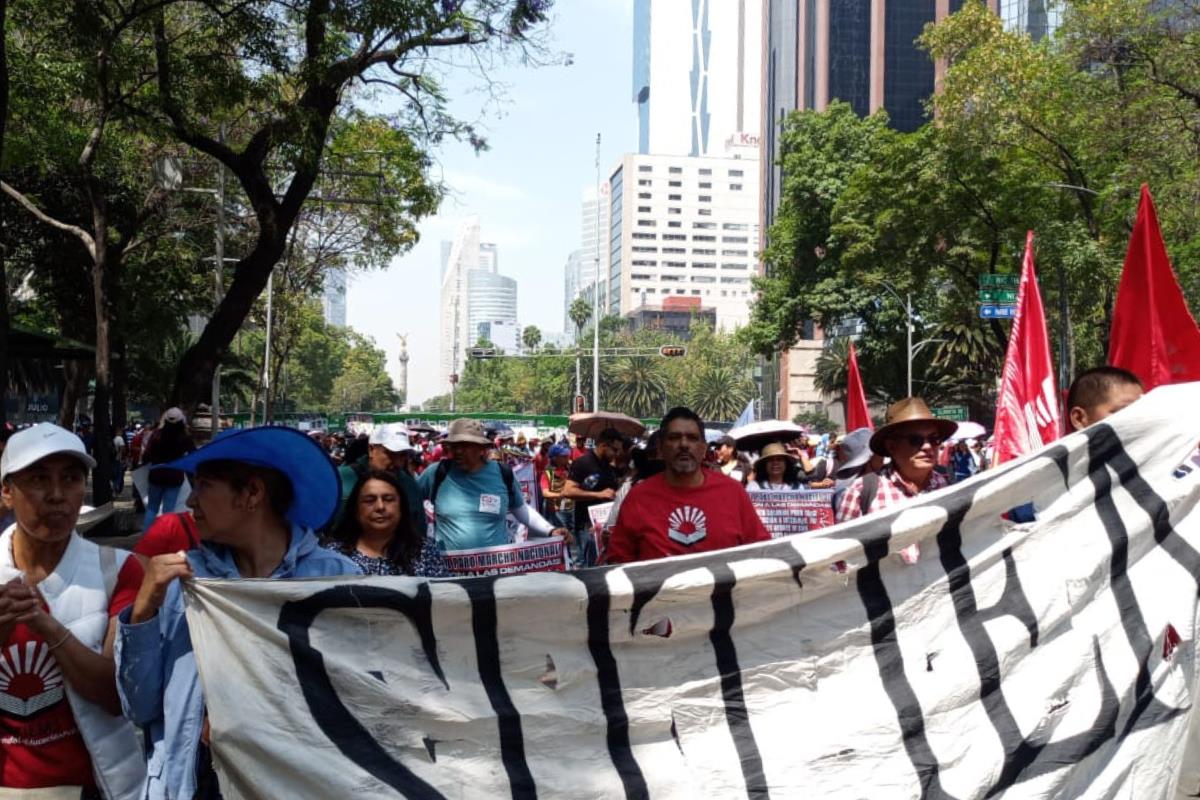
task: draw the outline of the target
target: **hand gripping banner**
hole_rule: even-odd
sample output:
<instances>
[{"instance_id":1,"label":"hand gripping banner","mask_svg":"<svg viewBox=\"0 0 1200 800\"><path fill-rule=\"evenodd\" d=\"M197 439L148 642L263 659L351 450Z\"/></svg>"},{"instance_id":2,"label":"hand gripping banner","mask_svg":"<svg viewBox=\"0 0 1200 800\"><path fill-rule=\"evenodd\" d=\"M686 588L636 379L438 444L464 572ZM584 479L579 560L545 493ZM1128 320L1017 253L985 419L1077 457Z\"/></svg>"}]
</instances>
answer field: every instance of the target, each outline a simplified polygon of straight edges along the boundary
<instances>
[{"instance_id":1,"label":"hand gripping banner","mask_svg":"<svg viewBox=\"0 0 1200 800\"><path fill-rule=\"evenodd\" d=\"M1200 495L1200 384L1162 387L1104 423L897 510L811 534L710 554L579 572L426 581L406 578L289 581L196 581L188 587L188 616L210 715L215 762L226 798L534 798L965 798L1172 797L1200 789L1200 735L1194 710L1200 537L1194 508ZM1037 522L1014 526L1001 514L1032 499ZM920 561L906 565L895 553L918 541Z\"/></svg>"}]
</instances>

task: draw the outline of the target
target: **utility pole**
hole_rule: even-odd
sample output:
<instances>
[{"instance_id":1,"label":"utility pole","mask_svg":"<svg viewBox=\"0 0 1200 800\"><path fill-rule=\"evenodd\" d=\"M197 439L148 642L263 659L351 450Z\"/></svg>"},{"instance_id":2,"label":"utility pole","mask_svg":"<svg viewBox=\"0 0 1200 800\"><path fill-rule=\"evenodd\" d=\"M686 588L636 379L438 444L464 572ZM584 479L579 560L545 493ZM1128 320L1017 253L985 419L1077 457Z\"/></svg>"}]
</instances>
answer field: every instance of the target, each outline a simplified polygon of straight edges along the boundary
<instances>
[{"instance_id":1,"label":"utility pole","mask_svg":"<svg viewBox=\"0 0 1200 800\"><path fill-rule=\"evenodd\" d=\"M913 345L912 341L913 331L913 319L911 299L911 293L906 293L905 298L906 323L907 335L907 345L906 349L907 359L907 397L913 397Z\"/></svg>"},{"instance_id":2,"label":"utility pole","mask_svg":"<svg viewBox=\"0 0 1200 800\"><path fill-rule=\"evenodd\" d=\"M595 162L597 198L595 214L596 243L595 258L595 277L593 307L593 401L591 410L595 412L600 410L600 372L599 349L600 300L601 290L600 252L602 244L609 239L600 229L602 193L600 191L600 153L601 135L597 132Z\"/></svg>"}]
</instances>

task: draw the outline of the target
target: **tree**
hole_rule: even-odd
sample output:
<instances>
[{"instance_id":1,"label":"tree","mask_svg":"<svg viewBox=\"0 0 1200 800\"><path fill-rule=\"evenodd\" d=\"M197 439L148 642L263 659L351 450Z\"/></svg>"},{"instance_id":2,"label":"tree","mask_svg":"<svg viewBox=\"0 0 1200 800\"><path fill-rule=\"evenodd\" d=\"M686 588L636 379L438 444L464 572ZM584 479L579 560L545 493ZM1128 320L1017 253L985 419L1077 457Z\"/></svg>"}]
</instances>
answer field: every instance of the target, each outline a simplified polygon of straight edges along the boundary
<instances>
[{"instance_id":1,"label":"tree","mask_svg":"<svg viewBox=\"0 0 1200 800\"><path fill-rule=\"evenodd\" d=\"M153 14L154 81L125 103L131 113L151 128L223 164L239 183L257 225L255 242L235 266L228 290L197 342L179 365L175 395L190 404L201 399L215 366L266 285L271 269L282 257L291 230L319 179L334 119L345 102L368 91L402 99L395 123L416 142L435 143L450 135L484 146L472 127L452 118L430 65L461 50L483 53L489 45L520 48L529 55L530 36L547 17L551 0L462 0L440 3L332 4L325 0L310 0L279 7L268 2L158 7ZM236 119L240 124L227 140L218 133L219 124ZM431 212L432 206L418 203L406 210L414 219ZM399 203L412 200L398 192Z\"/></svg>"},{"instance_id":2,"label":"tree","mask_svg":"<svg viewBox=\"0 0 1200 800\"><path fill-rule=\"evenodd\" d=\"M573 300L568 309L568 316L576 326L576 343L578 344L582 334L583 327L592 317L592 307L583 296L578 296Z\"/></svg>"},{"instance_id":3,"label":"tree","mask_svg":"<svg viewBox=\"0 0 1200 800\"><path fill-rule=\"evenodd\" d=\"M690 407L705 420L718 421L732 421L736 419L753 395L754 386L742 370L734 367L710 365L700 370L689 383L689 389L687 397Z\"/></svg>"},{"instance_id":4,"label":"tree","mask_svg":"<svg viewBox=\"0 0 1200 800\"><path fill-rule=\"evenodd\" d=\"M832 102L824 112L801 111L792 113L784 122L782 134L782 164L784 177L779 211L768 233L768 245L763 254L768 274L753 281L758 294L745 335L754 351L765 355L792 345L808 322L831 325L859 304L863 290L839 276L836 262L826 258L831 245L830 226L835 203L852 176L888 138L898 135L888 129L886 115L882 112L860 119L846 102Z\"/></svg>"},{"instance_id":5,"label":"tree","mask_svg":"<svg viewBox=\"0 0 1200 800\"><path fill-rule=\"evenodd\" d=\"M618 411L636 417L647 417L663 412L667 391L667 385L656 356L633 356L615 359L609 368L601 372L604 390L604 405L609 410Z\"/></svg>"},{"instance_id":6,"label":"tree","mask_svg":"<svg viewBox=\"0 0 1200 800\"><path fill-rule=\"evenodd\" d=\"M535 352L542 341L542 335L540 329L536 326L531 325L524 328L522 335L522 342L526 350L530 352Z\"/></svg>"},{"instance_id":7,"label":"tree","mask_svg":"<svg viewBox=\"0 0 1200 800\"><path fill-rule=\"evenodd\" d=\"M332 397L341 410L372 411L392 410L397 402L397 395L386 369L386 354L368 338L350 333L351 347L345 358L341 372L333 382Z\"/></svg>"}]
</instances>

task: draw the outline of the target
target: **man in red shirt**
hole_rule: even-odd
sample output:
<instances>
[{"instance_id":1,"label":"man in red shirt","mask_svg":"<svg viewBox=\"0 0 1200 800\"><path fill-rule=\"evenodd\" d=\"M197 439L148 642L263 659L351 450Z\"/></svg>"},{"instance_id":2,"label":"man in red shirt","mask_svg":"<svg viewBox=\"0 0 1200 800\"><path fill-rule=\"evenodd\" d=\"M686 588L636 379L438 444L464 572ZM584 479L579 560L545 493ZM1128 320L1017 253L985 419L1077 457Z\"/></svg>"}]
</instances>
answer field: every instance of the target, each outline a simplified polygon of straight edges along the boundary
<instances>
[{"instance_id":1,"label":"man in red shirt","mask_svg":"<svg viewBox=\"0 0 1200 800\"><path fill-rule=\"evenodd\" d=\"M715 470L702 468L706 446L703 421L690 409L676 406L662 419L660 453L666 466L665 471L635 485L624 499L616 526L612 530L607 559L609 563L626 563L692 553L712 551L754 542L765 542L771 538L741 484Z\"/></svg>"}]
</instances>

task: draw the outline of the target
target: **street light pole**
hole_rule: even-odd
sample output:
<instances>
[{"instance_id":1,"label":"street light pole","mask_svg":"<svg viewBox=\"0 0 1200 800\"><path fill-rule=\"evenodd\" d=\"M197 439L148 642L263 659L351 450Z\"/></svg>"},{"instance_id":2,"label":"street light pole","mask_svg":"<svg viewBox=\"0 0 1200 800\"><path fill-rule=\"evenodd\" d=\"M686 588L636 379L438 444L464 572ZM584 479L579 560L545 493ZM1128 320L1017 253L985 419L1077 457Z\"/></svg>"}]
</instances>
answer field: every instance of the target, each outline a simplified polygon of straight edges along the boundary
<instances>
[{"instance_id":1,"label":"street light pole","mask_svg":"<svg viewBox=\"0 0 1200 800\"><path fill-rule=\"evenodd\" d=\"M595 168L596 172L596 190L597 194L595 214L596 245L595 252L595 277L593 307L593 395L592 412L600 411L600 376L599 341L601 274L600 267L601 263L600 256L601 245L609 240L600 229L600 204L602 200L602 194L600 190L600 153L601 135L597 132L596 141Z\"/></svg>"},{"instance_id":2,"label":"street light pole","mask_svg":"<svg viewBox=\"0 0 1200 800\"><path fill-rule=\"evenodd\" d=\"M905 298L906 323L907 331L907 397L913 397L913 347L912 342L913 330L911 297L911 293L906 293Z\"/></svg>"}]
</instances>

